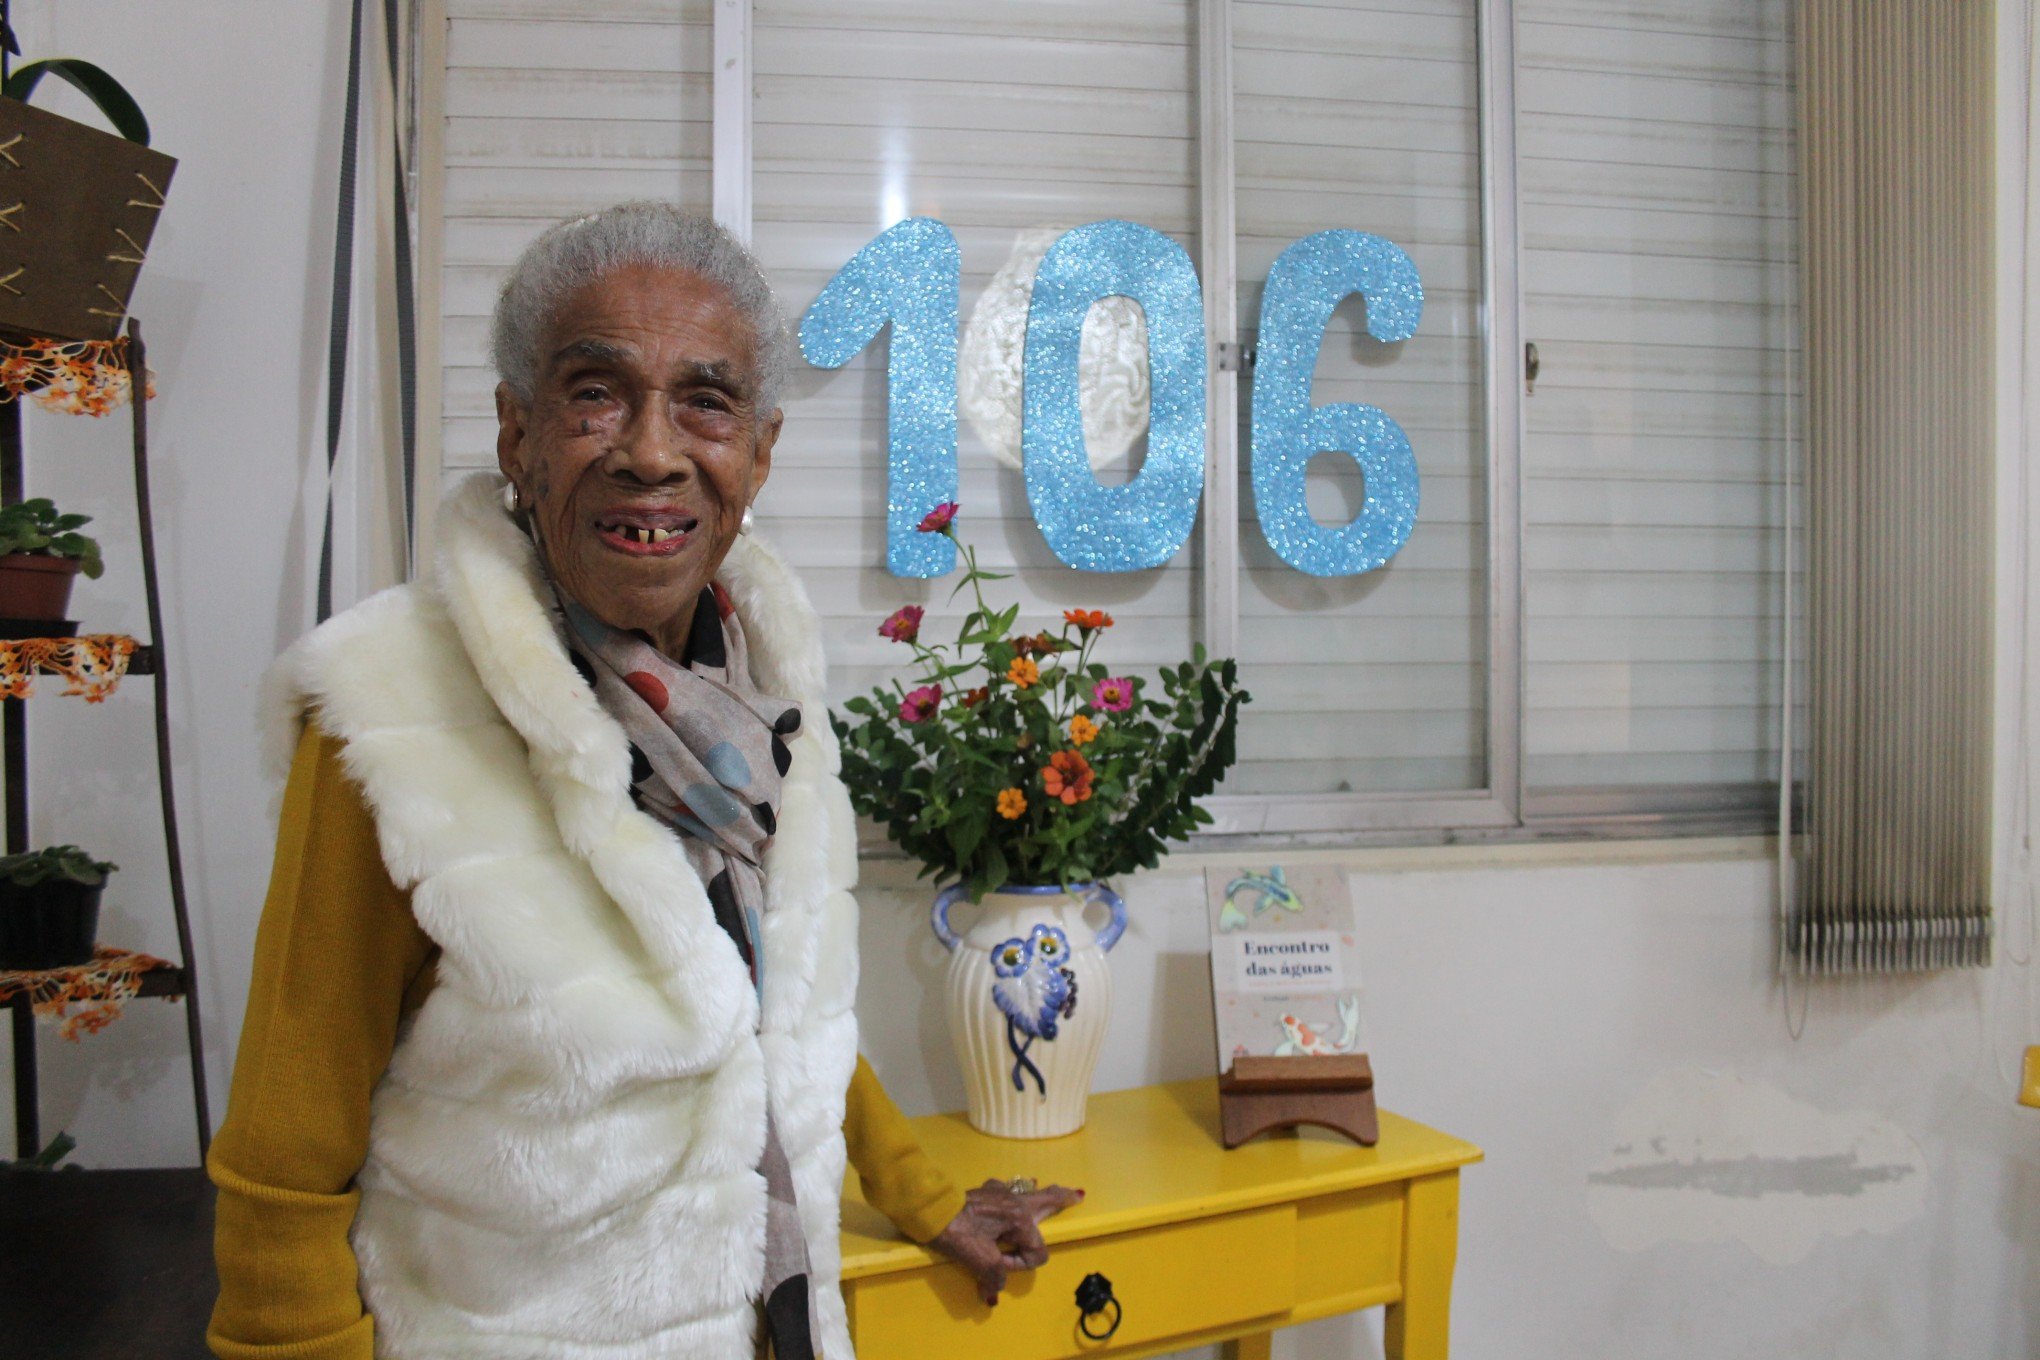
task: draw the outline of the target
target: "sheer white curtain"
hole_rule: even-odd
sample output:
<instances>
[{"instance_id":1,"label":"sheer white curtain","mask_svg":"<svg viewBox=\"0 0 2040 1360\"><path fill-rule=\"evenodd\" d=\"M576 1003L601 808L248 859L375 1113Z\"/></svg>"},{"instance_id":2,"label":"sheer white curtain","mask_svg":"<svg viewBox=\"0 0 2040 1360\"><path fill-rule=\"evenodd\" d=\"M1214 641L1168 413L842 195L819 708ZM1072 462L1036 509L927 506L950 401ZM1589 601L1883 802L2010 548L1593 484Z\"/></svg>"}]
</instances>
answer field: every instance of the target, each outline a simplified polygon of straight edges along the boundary
<instances>
[{"instance_id":1,"label":"sheer white curtain","mask_svg":"<svg viewBox=\"0 0 2040 1360\"><path fill-rule=\"evenodd\" d=\"M414 5L411 0L366 0L362 3L348 330L338 455L328 479L323 426L308 453L305 504L308 539L308 579L315 579L327 498L332 509L331 608L336 612L409 574L408 503L403 453L407 434L429 417L406 403L403 363L407 314L416 304L416 199L410 179L414 97Z\"/></svg>"}]
</instances>

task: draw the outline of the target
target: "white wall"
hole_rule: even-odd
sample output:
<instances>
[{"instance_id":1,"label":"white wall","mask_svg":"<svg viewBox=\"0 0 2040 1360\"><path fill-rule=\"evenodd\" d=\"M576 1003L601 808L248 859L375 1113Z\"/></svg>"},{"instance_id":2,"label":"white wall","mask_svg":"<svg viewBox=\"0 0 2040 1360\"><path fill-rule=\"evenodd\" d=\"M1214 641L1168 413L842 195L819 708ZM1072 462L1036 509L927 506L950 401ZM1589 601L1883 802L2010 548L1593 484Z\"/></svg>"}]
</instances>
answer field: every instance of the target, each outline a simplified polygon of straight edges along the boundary
<instances>
[{"instance_id":1,"label":"white wall","mask_svg":"<svg viewBox=\"0 0 2040 1360\"><path fill-rule=\"evenodd\" d=\"M60 5L28 0L14 18L29 56L75 55L99 62L127 85L152 121L155 146L181 160L132 308L142 320L161 394L151 407L152 454L179 790L217 1118L224 1096L270 852L272 787L261 769L252 722L257 681L271 657L308 625L307 530L300 508L301 469L322 457L324 344L347 10L341 5L140 4L86 0ZM50 694L30 702L34 838L85 843L123 866L108 894L104 938L166 955L175 951L157 820L149 681L134 680L100 708ZM184 1069L183 1014L174 1006L147 1000L107 1031L76 1046L41 1038L44 1134L72 1130L86 1166L191 1164L197 1158ZM51 415L28 410L28 489L94 514L108 565L104 579L79 584L75 603L88 628L145 632L124 412L99 420ZM83 119L82 104L52 80L46 103Z\"/></svg>"},{"instance_id":2,"label":"white wall","mask_svg":"<svg viewBox=\"0 0 2040 1360\"><path fill-rule=\"evenodd\" d=\"M1373 1050L1385 1104L1483 1144L1489 1160L1466 1173L1454 1354L1489 1357L2028 1357L2040 1341L2040 1113L2014 1107L2008 1080L2020 1046L2040 1037L2032 1003L2030 909L2021 881L2002 894L2011 944L1991 973L1819 985L1797 1042L1770 971L1772 870L1752 847L1726 846L1727 858L1689 860L1661 846L1647 862L1356 860ZM251 732L254 685L264 663L307 623L301 472L318 446L332 171L345 21L341 5L154 6L78 0L24 8L19 20L29 52L94 58L126 79L183 165L135 305L153 338L163 394L153 408L179 768L217 1088L224 1089L268 858L270 795ZM1589 1215L1589 1174L1613 1150L1620 1113L1665 1074L1696 1087L1709 1069L1773 1088L1852 1129L1889 1125L1918 1148L1926 1190L1915 1218L1817 1242L1798 1263L1774 1266L1738 1240L1616 1248ZM54 698L35 701L37 837L90 843L124 864L110 907L120 938L157 951L172 948L155 839L146 682L135 682L101 710ZM44 1039L45 1126L77 1132L87 1166L189 1163L193 1150L183 1087L181 1015L160 1003L137 1003L118 1025L76 1049ZM1135 925L1117 957L1120 1000L1101 1086L1209 1073L1209 1006L1195 875L1179 865L1130 886ZM920 1111L962 1103L932 987L939 965L919 891L879 864L864 906L866 1047L904 1105ZM142 629L124 459L125 423L31 417L31 485L101 515L110 572L79 595L93 625ZM1283 1340L1289 1355L1373 1355L1370 1325L1332 1322ZM2006 533L2001 663L2009 680L2015 628L2014 539ZM1858 1198L1791 1196L1819 1224L1848 1222ZM2009 805L2014 754L2006 720L2000 805ZM1669 1207L1642 1217L1676 1229L1681 1216Z\"/></svg>"},{"instance_id":3,"label":"white wall","mask_svg":"<svg viewBox=\"0 0 2040 1360\"><path fill-rule=\"evenodd\" d=\"M2035 1027L2015 1023L2029 989L2024 970L1820 985L1795 1043L1772 972L1771 869L1760 842L1731 858L1678 860L1678 847L1658 846L1659 861L1380 869L1354 872L1372 1056L1384 1105L1481 1144L1488 1159L1464 1172L1454 1354L1478 1360L1773 1356L1826 1360L2030 1357L2040 1337L2029 1311L2040 1287L2040 1112L2015 1107L2007 1080ZM1589 1176L1623 1140L1617 1119L1658 1078L1706 1093L1710 1071L1774 1088L1833 1120L1835 1147L1790 1147L1790 1130L1756 1144L1765 1160L1837 1153L1883 1122L1920 1148L1923 1211L1889 1230L1820 1237L1802 1261L1776 1266L1756 1253L1778 1249L1782 1234L1764 1216L1787 1207L1842 1230L1862 1216L1864 1196L1660 1199L1626 1213L1673 1234L1717 1208L1748 1216L1756 1249L1735 1239L1616 1248L1589 1216ZM1138 880L1128 894L1133 924L1114 956L1115 1013L1098 1084L1108 1089L1214 1071L1200 876L1175 870ZM900 887L864 893L864 1047L897 1098L916 1110L960 1107L963 1097L940 1018L938 947L925 929L925 896L889 865L872 876ZM1377 1356L1379 1321L1327 1321L1282 1336L1278 1357ZM1674 1116L1652 1116L1651 1132L1678 1141L1696 1130ZM1026 1172L1026 1146L1014 1146L1014 1174ZM1730 1116L1755 1102L1719 1105Z\"/></svg>"}]
</instances>

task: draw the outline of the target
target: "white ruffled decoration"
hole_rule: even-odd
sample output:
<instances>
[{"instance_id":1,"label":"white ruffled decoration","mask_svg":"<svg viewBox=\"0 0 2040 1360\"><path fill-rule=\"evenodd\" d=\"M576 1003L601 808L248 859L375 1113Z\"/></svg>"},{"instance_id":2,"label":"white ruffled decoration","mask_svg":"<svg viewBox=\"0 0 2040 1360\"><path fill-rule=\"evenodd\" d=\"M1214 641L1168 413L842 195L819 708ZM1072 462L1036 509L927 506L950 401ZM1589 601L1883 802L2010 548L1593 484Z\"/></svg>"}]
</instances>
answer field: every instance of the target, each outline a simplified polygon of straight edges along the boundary
<instances>
[{"instance_id":1,"label":"white ruffled decoration","mask_svg":"<svg viewBox=\"0 0 2040 1360\"><path fill-rule=\"evenodd\" d=\"M958 409L998 461L1017 469L1022 466L1022 365L1026 324L1035 272L1044 255L1068 227L1046 226L1020 231L1009 256L977 300L963 334L958 355ZM1138 304L1126 297L1109 297L1093 305L1084 321L1079 356L1080 403L1089 459L1095 470L1124 457L1148 429L1150 388L1145 318Z\"/></svg>"}]
</instances>

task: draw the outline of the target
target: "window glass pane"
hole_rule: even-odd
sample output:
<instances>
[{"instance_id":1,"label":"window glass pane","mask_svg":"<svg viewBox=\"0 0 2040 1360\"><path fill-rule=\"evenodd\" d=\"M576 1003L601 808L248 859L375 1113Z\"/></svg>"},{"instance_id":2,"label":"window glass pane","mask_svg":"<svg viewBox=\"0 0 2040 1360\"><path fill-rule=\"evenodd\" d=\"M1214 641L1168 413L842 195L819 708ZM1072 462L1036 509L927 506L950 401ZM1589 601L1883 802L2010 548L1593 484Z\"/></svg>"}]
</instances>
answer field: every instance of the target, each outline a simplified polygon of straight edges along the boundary
<instances>
[{"instance_id":1,"label":"window glass pane","mask_svg":"<svg viewBox=\"0 0 2040 1360\"><path fill-rule=\"evenodd\" d=\"M1797 333L1789 0L1524 0L1518 5L1521 175L1526 337L1538 345L1542 372L1526 405L1527 780L1548 792L1590 786L1754 785L1775 780L1785 475L1793 450Z\"/></svg>"},{"instance_id":2,"label":"window glass pane","mask_svg":"<svg viewBox=\"0 0 2040 1360\"><path fill-rule=\"evenodd\" d=\"M1481 345L1481 208L1475 8L1471 0L1430 4L1239 2L1234 7L1240 323L1253 344L1268 267L1291 241L1337 227L1375 233L1404 248L1420 271L1426 299L1418 332L1407 341L1385 345L1366 335L1364 303L1351 297L1338 307L1318 355L1313 401L1378 405L1408 432L1421 474L1421 508L1407 544L1386 567L1358 577L1316 578L1295 570L1269 549L1254 509L1243 389L1241 449L1241 649L1244 681L1256 698L1242 721L1239 765L1225 788L1234 794L1467 790L1486 785L1486 448ZM1362 478L1351 458L1322 454L1311 464L1308 504L1321 523L1342 524L1359 508Z\"/></svg>"},{"instance_id":3,"label":"window glass pane","mask_svg":"<svg viewBox=\"0 0 2040 1360\"><path fill-rule=\"evenodd\" d=\"M1033 263L1062 228L1120 217L1163 231L1198 258L1194 9L1188 2L1087 6L1032 0L978 6L907 0L845 5L813 0L757 0L754 10L754 214L756 250L795 321L836 270L884 228L909 215L939 218L956 234L962 259L960 363L966 410L959 422L961 533L987 566L1016 573L994 587L1001 599L1022 601L1021 628L1059 627L1065 607L1103 607L1118 620L1105 651L1113 666L1147 672L1188 655L1195 595L1195 538L1165 567L1131 574L1077 573L1056 559L1034 522L1019 464L1019 353ZM890 680L907 656L874 630L902 602L928 606L926 629L951 637L965 602L949 600L955 577L916 582L885 570L887 344L882 337L837 371L799 366L785 404L786 424L758 510L761 526L792 558L824 618L835 698ZM1093 458L1116 442L1101 479L1121 482L1139 465L1146 419L1144 330L1097 341L1104 399L1095 406ZM1093 323L1139 315L1125 302L1093 308Z\"/></svg>"}]
</instances>

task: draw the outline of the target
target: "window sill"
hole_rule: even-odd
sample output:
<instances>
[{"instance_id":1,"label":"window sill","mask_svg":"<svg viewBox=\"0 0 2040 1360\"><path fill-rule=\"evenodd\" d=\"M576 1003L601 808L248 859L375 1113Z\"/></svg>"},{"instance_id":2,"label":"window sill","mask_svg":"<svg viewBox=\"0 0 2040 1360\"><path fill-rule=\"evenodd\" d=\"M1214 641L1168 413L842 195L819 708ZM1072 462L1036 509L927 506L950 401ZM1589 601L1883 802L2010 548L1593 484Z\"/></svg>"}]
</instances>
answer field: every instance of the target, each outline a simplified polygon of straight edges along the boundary
<instances>
[{"instance_id":1,"label":"window sill","mask_svg":"<svg viewBox=\"0 0 2040 1360\"><path fill-rule=\"evenodd\" d=\"M1765 860L1777 855L1776 836L1742 834L1576 839L1493 840L1427 845L1366 845L1271 847L1264 841L1244 844L1237 849L1201 846L1172 852L1153 873L1195 873L1209 867L1235 865L1245 860L1276 856L1289 865L1335 865L1356 873L1431 872L1451 870L1622 865ZM884 890L932 890L929 880L917 878L919 866L888 846L862 846L860 887Z\"/></svg>"}]
</instances>

